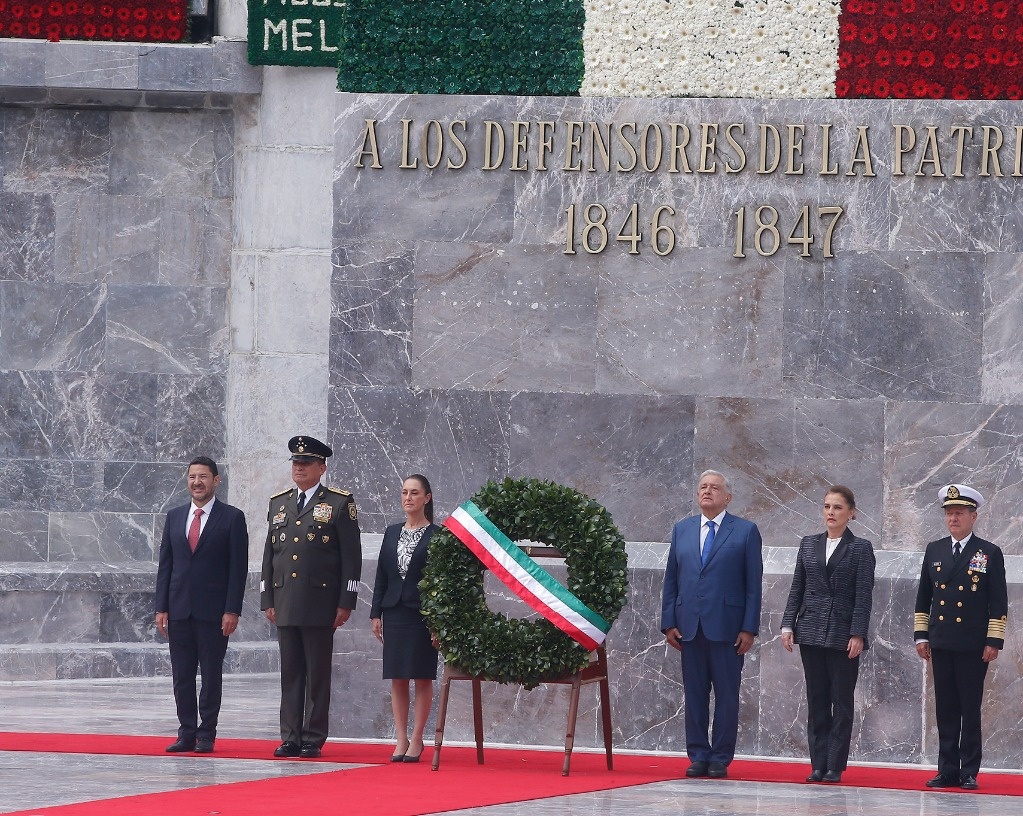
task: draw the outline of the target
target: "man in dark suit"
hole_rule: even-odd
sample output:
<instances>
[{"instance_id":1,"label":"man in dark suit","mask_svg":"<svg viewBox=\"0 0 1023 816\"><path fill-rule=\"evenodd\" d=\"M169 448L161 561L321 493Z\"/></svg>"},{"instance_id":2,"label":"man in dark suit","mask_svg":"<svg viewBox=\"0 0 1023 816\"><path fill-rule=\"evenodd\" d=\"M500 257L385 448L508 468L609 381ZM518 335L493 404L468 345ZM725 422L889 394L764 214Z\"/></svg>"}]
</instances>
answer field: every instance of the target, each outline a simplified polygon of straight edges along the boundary
<instances>
[{"instance_id":1,"label":"man in dark suit","mask_svg":"<svg viewBox=\"0 0 1023 816\"><path fill-rule=\"evenodd\" d=\"M268 512L268 533L264 550L261 579L261 608L277 629L281 666L281 745L273 752L276 757L318 758L328 734L333 637L335 630L347 621L356 604L361 572L361 540L355 501L350 492L324 487L320 482L333 449L310 436L296 436L289 441L294 486L271 497Z\"/></svg>"},{"instance_id":2,"label":"man in dark suit","mask_svg":"<svg viewBox=\"0 0 1023 816\"><path fill-rule=\"evenodd\" d=\"M220 480L217 463L202 455L188 465L187 480L192 502L168 511L161 541L155 596L156 626L160 633L169 638L174 693L179 724L177 740L165 749L169 752L213 752L222 697L223 664L230 635L236 630L241 610L248 568L248 535L243 511L214 498ZM201 673L202 685L197 702L196 671Z\"/></svg>"},{"instance_id":3,"label":"man in dark suit","mask_svg":"<svg viewBox=\"0 0 1023 816\"><path fill-rule=\"evenodd\" d=\"M930 788L958 787L975 791L982 755L981 710L984 683L989 663L997 658L1004 644L1008 604L1004 557L999 547L972 534L984 498L978 491L965 485L949 484L939 490L939 500L944 509L946 526L952 535L927 544L915 606L914 637L919 656L932 663L939 750L937 775L925 784Z\"/></svg>"},{"instance_id":4,"label":"man in dark suit","mask_svg":"<svg viewBox=\"0 0 1023 816\"><path fill-rule=\"evenodd\" d=\"M702 513L677 522L673 530L663 585L661 627L668 644L681 652L684 691L687 750L691 763L686 776L723 778L734 755L738 728L739 692L744 655L749 651L759 630L762 590L762 539L756 524L725 512L732 495L725 476L709 469L701 475L696 498ZM713 739L710 734L710 696L712 688L715 702Z\"/></svg>"}]
</instances>

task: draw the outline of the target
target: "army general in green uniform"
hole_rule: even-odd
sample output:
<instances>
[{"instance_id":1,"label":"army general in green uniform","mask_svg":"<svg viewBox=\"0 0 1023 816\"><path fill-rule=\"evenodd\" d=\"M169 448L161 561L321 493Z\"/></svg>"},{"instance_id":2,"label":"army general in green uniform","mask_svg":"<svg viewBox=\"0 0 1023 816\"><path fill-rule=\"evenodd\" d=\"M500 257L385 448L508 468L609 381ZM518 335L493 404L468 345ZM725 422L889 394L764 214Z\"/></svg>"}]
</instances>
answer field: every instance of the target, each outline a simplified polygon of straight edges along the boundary
<instances>
[{"instance_id":1,"label":"army general in green uniform","mask_svg":"<svg viewBox=\"0 0 1023 816\"><path fill-rule=\"evenodd\" d=\"M944 509L946 526L951 535L927 544L915 608L914 637L919 656L932 663L937 728L939 739L938 774L925 784L930 788L958 787L975 791L982 754L981 714L984 682L990 662L996 659L1005 642L1008 602L1003 552L996 545L972 533L983 498L977 490L965 485L949 484L939 490L939 501Z\"/></svg>"},{"instance_id":2,"label":"army general in green uniform","mask_svg":"<svg viewBox=\"0 0 1023 816\"><path fill-rule=\"evenodd\" d=\"M332 455L331 447L311 437L298 435L289 441L294 486L271 497L268 513L268 532L263 555L260 589L262 610L277 629L281 666L281 745L274 751L275 756L317 758L327 737L334 631L347 621L356 604L361 572L361 543L355 500L348 491L325 487L319 482L326 469L325 459Z\"/></svg>"}]
</instances>

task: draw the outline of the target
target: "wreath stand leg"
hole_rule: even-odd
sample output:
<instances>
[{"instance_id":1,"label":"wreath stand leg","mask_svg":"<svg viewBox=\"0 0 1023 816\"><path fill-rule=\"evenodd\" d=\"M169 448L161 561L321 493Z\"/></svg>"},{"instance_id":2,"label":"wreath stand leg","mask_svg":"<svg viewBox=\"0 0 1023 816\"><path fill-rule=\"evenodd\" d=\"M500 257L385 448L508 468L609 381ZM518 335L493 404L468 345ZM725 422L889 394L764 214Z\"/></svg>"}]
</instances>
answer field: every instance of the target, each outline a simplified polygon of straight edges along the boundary
<instances>
[{"instance_id":1,"label":"wreath stand leg","mask_svg":"<svg viewBox=\"0 0 1023 816\"><path fill-rule=\"evenodd\" d=\"M585 668L569 676L547 682L571 686L565 741L565 755L561 776L569 776L579 702L580 688L593 683L599 683L598 687L607 769L613 770L612 726L606 649L602 644L594 653L595 659ZM438 770L443 739L451 680L471 680L472 685L474 733L477 751L477 764L484 765L481 682L484 678L467 674L459 669L446 664L441 684L441 692L437 716L432 770Z\"/></svg>"}]
</instances>

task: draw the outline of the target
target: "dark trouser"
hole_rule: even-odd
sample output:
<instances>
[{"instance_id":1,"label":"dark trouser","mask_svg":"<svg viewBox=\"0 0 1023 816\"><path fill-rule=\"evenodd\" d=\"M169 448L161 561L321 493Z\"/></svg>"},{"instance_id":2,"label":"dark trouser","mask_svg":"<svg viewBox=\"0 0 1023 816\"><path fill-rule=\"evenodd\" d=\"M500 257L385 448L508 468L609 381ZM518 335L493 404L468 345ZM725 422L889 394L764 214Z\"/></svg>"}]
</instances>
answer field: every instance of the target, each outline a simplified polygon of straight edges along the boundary
<instances>
[{"instance_id":1,"label":"dark trouser","mask_svg":"<svg viewBox=\"0 0 1023 816\"><path fill-rule=\"evenodd\" d=\"M168 621L168 633L172 670L173 689L179 722L178 737L186 741L215 739L222 698L223 665L229 638L223 635L221 622L205 621L190 617L185 619ZM201 673L202 683L198 699L196 677L197 670Z\"/></svg>"},{"instance_id":2,"label":"dark trouser","mask_svg":"<svg viewBox=\"0 0 1023 816\"><path fill-rule=\"evenodd\" d=\"M738 725L739 689L744 658L736 653L734 642L708 641L700 626L693 640L682 642L682 665L685 700L685 721L688 758L695 761L730 763L735 753ZM712 741L710 735L710 696L712 688L715 702Z\"/></svg>"},{"instance_id":3,"label":"dark trouser","mask_svg":"<svg viewBox=\"0 0 1023 816\"><path fill-rule=\"evenodd\" d=\"M298 743L310 743L321 748L328 736L330 692L332 668L333 627L312 627L284 626L277 629L281 663L281 706L280 715L282 740Z\"/></svg>"},{"instance_id":4,"label":"dark trouser","mask_svg":"<svg viewBox=\"0 0 1023 816\"><path fill-rule=\"evenodd\" d=\"M978 775L982 756L981 712L984 682L988 666L982 659L983 650L959 651L931 648L935 698L936 720L939 738L938 772L952 780Z\"/></svg>"},{"instance_id":5,"label":"dark trouser","mask_svg":"<svg viewBox=\"0 0 1023 816\"><path fill-rule=\"evenodd\" d=\"M807 734L811 764L814 770L842 772L847 768L854 714L854 692L858 675L859 657L850 659L846 650L799 645L799 650L804 670L808 704Z\"/></svg>"}]
</instances>

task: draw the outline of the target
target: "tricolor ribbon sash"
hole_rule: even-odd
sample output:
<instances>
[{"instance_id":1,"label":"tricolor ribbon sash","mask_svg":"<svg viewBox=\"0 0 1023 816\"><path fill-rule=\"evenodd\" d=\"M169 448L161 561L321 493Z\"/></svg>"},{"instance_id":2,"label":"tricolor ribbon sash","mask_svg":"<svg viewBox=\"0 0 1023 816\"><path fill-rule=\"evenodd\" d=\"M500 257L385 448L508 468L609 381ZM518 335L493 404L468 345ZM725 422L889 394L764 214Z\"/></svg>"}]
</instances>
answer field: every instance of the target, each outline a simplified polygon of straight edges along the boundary
<instances>
[{"instance_id":1,"label":"tricolor ribbon sash","mask_svg":"<svg viewBox=\"0 0 1023 816\"><path fill-rule=\"evenodd\" d=\"M473 501L466 501L442 523L463 543L512 591L532 608L570 637L589 650L595 650L604 640L611 626L602 617L590 609L556 580L501 531L493 523Z\"/></svg>"}]
</instances>

